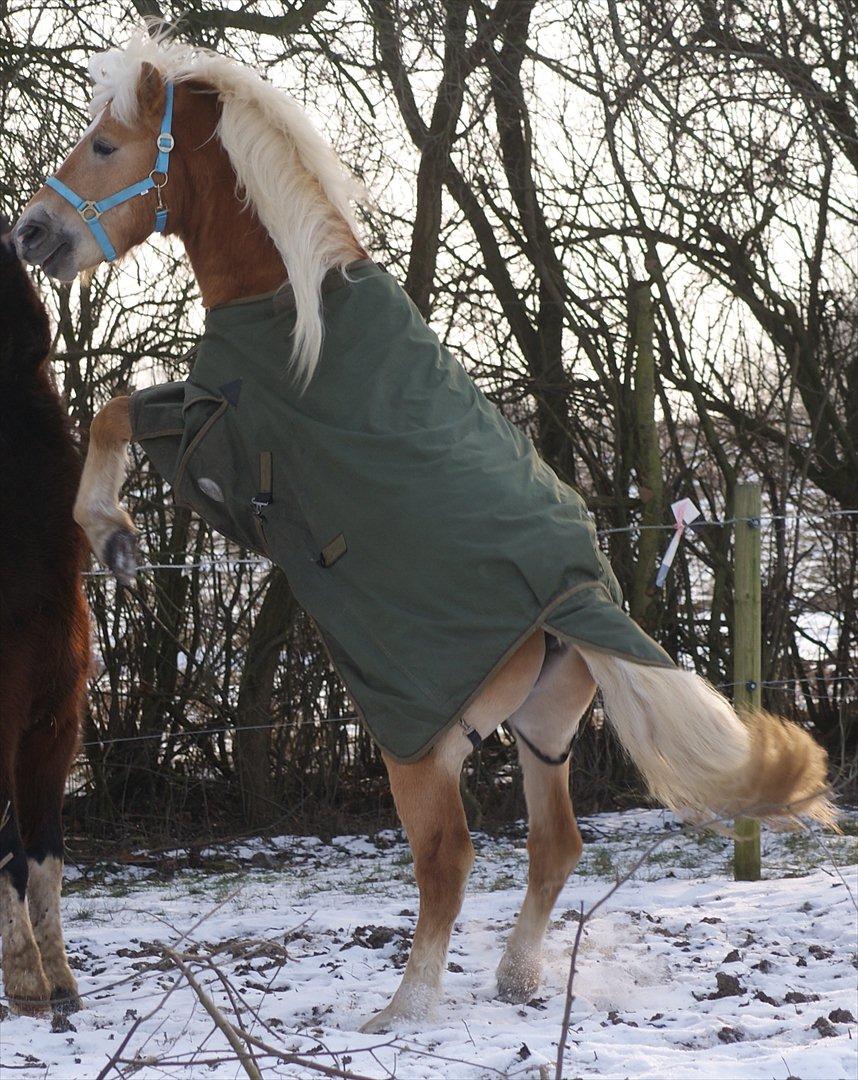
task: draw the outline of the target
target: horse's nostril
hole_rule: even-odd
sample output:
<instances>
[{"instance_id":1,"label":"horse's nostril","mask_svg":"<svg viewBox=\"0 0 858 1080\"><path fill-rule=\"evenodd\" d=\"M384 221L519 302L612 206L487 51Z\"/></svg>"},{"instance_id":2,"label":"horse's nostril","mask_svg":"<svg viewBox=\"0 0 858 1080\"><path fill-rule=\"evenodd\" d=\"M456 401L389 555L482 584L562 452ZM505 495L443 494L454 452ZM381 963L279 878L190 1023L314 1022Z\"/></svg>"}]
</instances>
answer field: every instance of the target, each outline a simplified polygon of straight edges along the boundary
<instances>
[{"instance_id":1,"label":"horse's nostril","mask_svg":"<svg viewBox=\"0 0 858 1080\"><path fill-rule=\"evenodd\" d=\"M44 238L46 231L44 226L35 222L28 222L23 225L18 232L18 236L22 243L27 247L32 247Z\"/></svg>"}]
</instances>

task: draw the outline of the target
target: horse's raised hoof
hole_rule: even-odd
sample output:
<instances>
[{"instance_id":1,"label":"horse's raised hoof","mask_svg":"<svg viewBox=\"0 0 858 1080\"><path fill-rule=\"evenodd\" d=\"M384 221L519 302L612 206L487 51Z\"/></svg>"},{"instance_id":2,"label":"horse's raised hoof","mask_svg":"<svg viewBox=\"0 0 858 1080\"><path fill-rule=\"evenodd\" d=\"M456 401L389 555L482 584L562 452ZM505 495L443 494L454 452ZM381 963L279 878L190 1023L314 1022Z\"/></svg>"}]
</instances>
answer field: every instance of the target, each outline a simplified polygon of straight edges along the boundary
<instances>
[{"instance_id":1,"label":"horse's raised hoof","mask_svg":"<svg viewBox=\"0 0 858 1080\"><path fill-rule=\"evenodd\" d=\"M125 528L119 528L112 533L105 546L104 562L122 584L131 586L135 581L139 561L137 540L135 534Z\"/></svg>"},{"instance_id":2,"label":"horse's raised hoof","mask_svg":"<svg viewBox=\"0 0 858 1080\"><path fill-rule=\"evenodd\" d=\"M541 967L539 959L528 955L515 954L502 957L496 975L499 1000L512 1004L524 1004L534 997L540 985Z\"/></svg>"},{"instance_id":3,"label":"horse's raised hoof","mask_svg":"<svg viewBox=\"0 0 858 1080\"><path fill-rule=\"evenodd\" d=\"M53 988L51 995L51 1004L54 1012L63 1015L67 1015L80 1011L82 1007L82 1003L78 993L76 987L60 987L58 986Z\"/></svg>"}]
</instances>

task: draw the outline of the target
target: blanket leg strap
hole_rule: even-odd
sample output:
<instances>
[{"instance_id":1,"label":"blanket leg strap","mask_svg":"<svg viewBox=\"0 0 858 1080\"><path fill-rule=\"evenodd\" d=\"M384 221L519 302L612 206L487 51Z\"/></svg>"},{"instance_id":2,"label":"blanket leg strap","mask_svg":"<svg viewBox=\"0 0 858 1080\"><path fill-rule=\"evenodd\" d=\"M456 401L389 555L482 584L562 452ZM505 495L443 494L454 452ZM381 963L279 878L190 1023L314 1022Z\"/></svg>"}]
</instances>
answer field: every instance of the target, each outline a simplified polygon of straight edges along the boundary
<instances>
[{"instance_id":1,"label":"blanket leg strap","mask_svg":"<svg viewBox=\"0 0 858 1080\"><path fill-rule=\"evenodd\" d=\"M574 742L574 736L565 752L558 756L551 756L544 753L540 750L517 728L512 728L515 736L523 742L534 756L544 764L552 766L559 766L564 764L570 756Z\"/></svg>"},{"instance_id":2,"label":"blanket leg strap","mask_svg":"<svg viewBox=\"0 0 858 1080\"><path fill-rule=\"evenodd\" d=\"M477 731L462 717L459 719L459 723L464 733L471 743L474 749L479 749L482 744L483 740Z\"/></svg>"}]
</instances>

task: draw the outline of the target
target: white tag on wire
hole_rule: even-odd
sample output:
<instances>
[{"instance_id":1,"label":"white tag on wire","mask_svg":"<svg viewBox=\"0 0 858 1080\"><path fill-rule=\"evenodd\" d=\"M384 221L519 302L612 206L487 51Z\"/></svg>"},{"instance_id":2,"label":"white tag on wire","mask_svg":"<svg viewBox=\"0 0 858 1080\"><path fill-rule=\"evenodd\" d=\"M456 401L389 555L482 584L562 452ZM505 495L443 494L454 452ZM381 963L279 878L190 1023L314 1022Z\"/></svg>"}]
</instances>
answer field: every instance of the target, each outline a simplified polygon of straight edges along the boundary
<instances>
[{"instance_id":1,"label":"white tag on wire","mask_svg":"<svg viewBox=\"0 0 858 1080\"><path fill-rule=\"evenodd\" d=\"M674 533L660 565L656 579L656 588L662 588L677 551L686 526L701 516L701 512L688 497L671 504L671 509L675 519Z\"/></svg>"}]
</instances>

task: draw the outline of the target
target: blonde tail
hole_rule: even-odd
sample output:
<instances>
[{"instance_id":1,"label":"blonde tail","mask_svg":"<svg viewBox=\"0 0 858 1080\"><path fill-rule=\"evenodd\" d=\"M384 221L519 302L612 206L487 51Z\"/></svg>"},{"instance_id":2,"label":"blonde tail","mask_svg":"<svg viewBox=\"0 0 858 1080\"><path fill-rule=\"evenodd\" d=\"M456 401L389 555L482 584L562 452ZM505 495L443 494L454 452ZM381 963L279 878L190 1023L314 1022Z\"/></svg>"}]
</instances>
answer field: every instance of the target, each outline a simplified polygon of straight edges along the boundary
<instances>
[{"instance_id":1,"label":"blonde tail","mask_svg":"<svg viewBox=\"0 0 858 1080\"><path fill-rule=\"evenodd\" d=\"M582 647L578 647L601 691L608 721L657 800L679 812L716 820L741 815L770 819L785 824L801 815L834 826L836 812L828 797L827 754L800 726L759 710L739 717L727 700L711 684L691 671L642 665Z\"/></svg>"}]
</instances>

